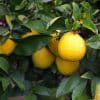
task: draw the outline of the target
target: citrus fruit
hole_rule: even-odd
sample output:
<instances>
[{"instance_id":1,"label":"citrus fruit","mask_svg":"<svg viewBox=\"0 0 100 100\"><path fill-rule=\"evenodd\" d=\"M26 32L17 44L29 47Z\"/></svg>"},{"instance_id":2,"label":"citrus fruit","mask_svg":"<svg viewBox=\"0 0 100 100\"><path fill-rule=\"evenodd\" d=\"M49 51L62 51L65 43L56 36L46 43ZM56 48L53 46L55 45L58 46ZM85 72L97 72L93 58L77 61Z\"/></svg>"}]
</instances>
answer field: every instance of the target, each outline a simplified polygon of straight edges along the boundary
<instances>
[{"instance_id":1,"label":"citrus fruit","mask_svg":"<svg viewBox=\"0 0 100 100\"><path fill-rule=\"evenodd\" d=\"M75 61L71 62L73 61L64 60L59 57L56 58L56 63L58 71L62 74L65 75L71 75L78 70L79 66L79 61Z\"/></svg>"},{"instance_id":2,"label":"citrus fruit","mask_svg":"<svg viewBox=\"0 0 100 100\"><path fill-rule=\"evenodd\" d=\"M30 36L39 35L39 32L33 29L31 32L28 32L23 35L22 34L22 38L26 38Z\"/></svg>"},{"instance_id":3,"label":"citrus fruit","mask_svg":"<svg viewBox=\"0 0 100 100\"><path fill-rule=\"evenodd\" d=\"M55 57L48 49L44 47L45 48L41 48L41 49L37 51L32 54L32 59L34 66L38 68L45 69L51 66L53 63L55 59Z\"/></svg>"},{"instance_id":4,"label":"citrus fruit","mask_svg":"<svg viewBox=\"0 0 100 100\"><path fill-rule=\"evenodd\" d=\"M98 83L96 87L95 97L94 100L100 100L100 83Z\"/></svg>"},{"instance_id":5,"label":"citrus fruit","mask_svg":"<svg viewBox=\"0 0 100 100\"><path fill-rule=\"evenodd\" d=\"M85 55L86 51L86 43L84 39L78 34L73 32L67 32L69 33L65 33L61 38L59 41L58 46L58 53L61 58L66 60L75 61L81 60Z\"/></svg>"},{"instance_id":6,"label":"citrus fruit","mask_svg":"<svg viewBox=\"0 0 100 100\"><path fill-rule=\"evenodd\" d=\"M3 44L0 44L0 52L1 54L10 55L14 50L16 46L16 43L12 40L11 39L7 39Z\"/></svg>"},{"instance_id":7,"label":"citrus fruit","mask_svg":"<svg viewBox=\"0 0 100 100\"><path fill-rule=\"evenodd\" d=\"M58 44L59 40L56 39L56 34L51 34L52 37L49 42L48 46L50 50L54 55L58 56Z\"/></svg>"}]
</instances>

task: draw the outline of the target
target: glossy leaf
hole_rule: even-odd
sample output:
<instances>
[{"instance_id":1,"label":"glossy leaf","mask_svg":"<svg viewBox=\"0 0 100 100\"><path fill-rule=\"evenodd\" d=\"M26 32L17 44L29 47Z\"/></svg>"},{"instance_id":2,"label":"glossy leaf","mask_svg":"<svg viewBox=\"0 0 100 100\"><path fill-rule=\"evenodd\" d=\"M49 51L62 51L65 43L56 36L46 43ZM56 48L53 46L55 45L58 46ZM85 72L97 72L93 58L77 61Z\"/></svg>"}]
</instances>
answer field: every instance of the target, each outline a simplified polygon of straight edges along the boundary
<instances>
[{"instance_id":1,"label":"glossy leaf","mask_svg":"<svg viewBox=\"0 0 100 100\"><path fill-rule=\"evenodd\" d=\"M92 12L92 8L89 3L89 2L84 1L82 2L81 3L81 4L85 13L86 13L86 17L91 18L89 19L93 18Z\"/></svg>"},{"instance_id":2,"label":"glossy leaf","mask_svg":"<svg viewBox=\"0 0 100 100\"><path fill-rule=\"evenodd\" d=\"M100 49L100 34L96 35L95 35L91 37L87 40L87 45L92 48L95 49Z\"/></svg>"},{"instance_id":3,"label":"glossy leaf","mask_svg":"<svg viewBox=\"0 0 100 100\"><path fill-rule=\"evenodd\" d=\"M42 21L38 20L32 21L34 20L30 20L26 23L23 23L23 25L31 29L34 29L41 33L46 33L47 31L46 30L46 26Z\"/></svg>"},{"instance_id":4,"label":"glossy leaf","mask_svg":"<svg viewBox=\"0 0 100 100\"><path fill-rule=\"evenodd\" d=\"M49 96L50 95L49 90L48 88L41 86L36 86L32 88L33 93L45 96Z\"/></svg>"},{"instance_id":5,"label":"glossy leaf","mask_svg":"<svg viewBox=\"0 0 100 100\"><path fill-rule=\"evenodd\" d=\"M53 19L47 24L47 29L53 24L60 18L62 17L57 17Z\"/></svg>"},{"instance_id":6,"label":"glossy leaf","mask_svg":"<svg viewBox=\"0 0 100 100\"><path fill-rule=\"evenodd\" d=\"M26 55L24 56L32 55L32 53L41 48L46 46L48 44L50 37L51 36L47 36L42 35L38 36L29 37L26 39L20 40L16 40L16 41L18 44L15 51L15 54L20 55Z\"/></svg>"},{"instance_id":7,"label":"glossy leaf","mask_svg":"<svg viewBox=\"0 0 100 100\"><path fill-rule=\"evenodd\" d=\"M19 73L17 72L10 75L11 78L14 82L21 90L25 90L24 80L22 75Z\"/></svg>"},{"instance_id":8,"label":"glossy leaf","mask_svg":"<svg viewBox=\"0 0 100 100\"><path fill-rule=\"evenodd\" d=\"M61 12L67 15L69 14L70 15L72 11L71 5L69 4L62 4L64 5L57 6L56 9Z\"/></svg>"},{"instance_id":9,"label":"glossy leaf","mask_svg":"<svg viewBox=\"0 0 100 100\"><path fill-rule=\"evenodd\" d=\"M94 77L92 73L91 72L87 72L83 74L82 73L81 78L88 79L92 79Z\"/></svg>"},{"instance_id":10,"label":"glossy leaf","mask_svg":"<svg viewBox=\"0 0 100 100\"><path fill-rule=\"evenodd\" d=\"M59 86L57 90L56 97L59 97L68 93L72 92L73 89L78 85L80 81L80 77L76 75L74 75L70 77L69 78L62 81Z\"/></svg>"},{"instance_id":11,"label":"glossy leaf","mask_svg":"<svg viewBox=\"0 0 100 100\"><path fill-rule=\"evenodd\" d=\"M0 69L1 69L6 72L8 72L8 68L10 67L9 64L9 62L7 61L8 60L3 57L0 57Z\"/></svg>"},{"instance_id":12,"label":"glossy leaf","mask_svg":"<svg viewBox=\"0 0 100 100\"><path fill-rule=\"evenodd\" d=\"M2 81L2 85L4 92L6 90L10 83L10 79L8 77L4 77L3 79L2 77L1 83Z\"/></svg>"},{"instance_id":13,"label":"glossy leaf","mask_svg":"<svg viewBox=\"0 0 100 100\"><path fill-rule=\"evenodd\" d=\"M87 81L85 80L81 80L79 84L77 85L73 91L72 96L72 100L77 100L78 97L84 92L86 85Z\"/></svg>"},{"instance_id":14,"label":"glossy leaf","mask_svg":"<svg viewBox=\"0 0 100 100\"><path fill-rule=\"evenodd\" d=\"M98 30L96 26L91 19L87 18L86 17L83 21L83 27L84 27L90 30L94 33L98 34Z\"/></svg>"},{"instance_id":15,"label":"glossy leaf","mask_svg":"<svg viewBox=\"0 0 100 100\"><path fill-rule=\"evenodd\" d=\"M72 29L72 25L69 21L69 19L66 19L65 21L65 25L68 31L71 31Z\"/></svg>"},{"instance_id":16,"label":"glossy leaf","mask_svg":"<svg viewBox=\"0 0 100 100\"><path fill-rule=\"evenodd\" d=\"M73 11L72 18L77 21L80 19L81 13L80 9L77 3L73 2L72 4L73 8Z\"/></svg>"},{"instance_id":17,"label":"glossy leaf","mask_svg":"<svg viewBox=\"0 0 100 100\"><path fill-rule=\"evenodd\" d=\"M10 16L9 15L5 15L5 18L8 25L11 31L13 29L13 25L12 25Z\"/></svg>"},{"instance_id":18,"label":"glossy leaf","mask_svg":"<svg viewBox=\"0 0 100 100\"><path fill-rule=\"evenodd\" d=\"M73 25L72 29L74 30L78 30L76 29L80 28L80 22L79 21L75 21L73 24Z\"/></svg>"}]
</instances>

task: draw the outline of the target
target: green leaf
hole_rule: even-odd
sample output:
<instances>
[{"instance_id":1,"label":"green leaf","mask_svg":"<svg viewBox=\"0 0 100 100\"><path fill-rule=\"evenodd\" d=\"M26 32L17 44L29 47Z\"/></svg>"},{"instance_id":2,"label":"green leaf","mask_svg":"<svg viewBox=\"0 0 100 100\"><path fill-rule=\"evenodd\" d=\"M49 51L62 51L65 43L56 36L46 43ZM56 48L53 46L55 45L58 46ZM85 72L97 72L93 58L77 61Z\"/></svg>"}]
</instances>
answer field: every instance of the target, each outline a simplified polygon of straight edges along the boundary
<instances>
[{"instance_id":1,"label":"green leaf","mask_svg":"<svg viewBox=\"0 0 100 100\"><path fill-rule=\"evenodd\" d=\"M23 1L19 3L21 4L16 5L15 10L23 10L21 9L25 8L26 4L27 6L27 1L25 0L21 0Z\"/></svg>"},{"instance_id":2,"label":"green leaf","mask_svg":"<svg viewBox=\"0 0 100 100\"><path fill-rule=\"evenodd\" d=\"M56 9L63 13L67 15L70 14L71 14L72 10L71 5L69 4L62 4L64 5L57 6Z\"/></svg>"},{"instance_id":3,"label":"green leaf","mask_svg":"<svg viewBox=\"0 0 100 100\"><path fill-rule=\"evenodd\" d=\"M3 57L0 57L0 69L1 69L6 72L8 72L8 68L10 67L9 64L9 62L7 61L8 60Z\"/></svg>"},{"instance_id":4,"label":"green leaf","mask_svg":"<svg viewBox=\"0 0 100 100\"><path fill-rule=\"evenodd\" d=\"M9 15L5 15L6 22L8 25L11 31L13 29L13 25L12 25L10 16Z\"/></svg>"},{"instance_id":5,"label":"green leaf","mask_svg":"<svg viewBox=\"0 0 100 100\"><path fill-rule=\"evenodd\" d=\"M29 93L25 93L24 96L24 100L37 100L37 96L33 94Z\"/></svg>"},{"instance_id":6,"label":"green leaf","mask_svg":"<svg viewBox=\"0 0 100 100\"><path fill-rule=\"evenodd\" d=\"M45 96L49 96L50 95L49 90L48 88L41 86L36 86L32 88L33 93L34 93Z\"/></svg>"},{"instance_id":7,"label":"green leaf","mask_svg":"<svg viewBox=\"0 0 100 100\"><path fill-rule=\"evenodd\" d=\"M47 29L51 26L60 18L61 18L61 16L59 17L53 18L47 25Z\"/></svg>"},{"instance_id":8,"label":"green leaf","mask_svg":"<svg viewBox=\"0 0 100 100\"><path fill-rule=\"evenodd\" d=\"M24 77L18 72L16 72L10 75L11 78L14 82L21 90L25 90L24 79Z\"/></svg>"},{"instance_id":9,"label":"green leaf","mask_svg":"<svg viewBox=\"0 0 100 100\"><path fill-rule=\"evenodd\" d=\"M94 49L100 49L100 34L96 35L95 35L91 37L86 41L88 46Z\"/></svg>"},{"instance_id":10,"label":"green leaf","mask_svg":"<svg viewBox=\"0 0 100 100\"><path fill-rule=\"evenodd\" d=\"M4 36L8 34L8 29L4 27L0 27L0 35L3 36ZM1 41L0 40L0 42L1 42Z\"/></svg>"},{"instance_id":11,"label":"green leaf","mask_svg":"<svg viewBox=\"0 0 100 100\"><path fill-rule=\"evenodd\" d=\"M28 37L28 38L21 40L16 40L16 41L18 44L15 50L15 54L20 55L26 55L24 56L33 55L31 54L37 50L41 49L41 48L46 46L48 43L51 37L49 36L44 35L40 35L38 36Z\"/></svg>"},{"instance_id":12,"label":"green leaf","mask_svg":"<svg viewBox=\"0 0 100 100\"><path fill-rule=\"evenodd\" d=\"M88 93L83 92L77 99L78 100L90 100L90 97L86 94Z\"/></svg>"},{"instance_id":13,"label":"green leaf","mask_svg":"<svg viewBox=\"0 0 100 100\"><path fill-rule=\"evenodd\" d=\"M34 29L41 33L46 33L47 32L46 27L46 26L43 22L39 20L36 20L32 21L34 20L30 20L26 23L23 23L23 25L31 29Z\"/></svg>"},{"instance_id":14,"label":"green leaf","mask_svg":"<svg viewBox=\"0 0 100 100\"><path fill-rule=\"evenodd\" d=\"M68 18L66 19L65 20L65 25L68 31L71 31L72 29L72 24L70 23Z\"/></svg>"},{"instance_id":15,"label":"green leaf","mask_svg":"<svg viewBox=\"0 0 100 100\"><path fill-rule=\"evenodd\" d=\"M75 30L77 30L80 26L80 22L79 21L75 21L73 24L73 25L72 29Z\"/></svg>"},{"instance_id":16,"label":"green leaf","mask_svg":"<svg viewBox=\"0 0 100 100\"><path fill-rule=\"evenodd\" d=\"M80 82L73 91L72 96L72 100L77 100L78 97L83 93L86 86L87 81L85 80L81 80Z\"/></svg>"},{"instance_id":17,"label":"green leaf","mask_svg":"<svg viewBox=\"0 0 100 100\"><path fill-rule=\"evenodd\" d=\"M2 81L1 79L3 90L5 91L6 90L10 83L10 81L8 77L4 77L4 79L2 76Z\"/></svg>"},{"instance_id":18,"label":"green leaf","mask_svg":"<svg viewBox=\"0 0 100 100\"><path fill-rule=\"evenodd\" d=\"M87 28L88 29L97 34L98 34L98 30L96 26L90 18L85 18L83 21L83 27Z\"/></svg>"},{"instance_id":19,"label":"green leaf","mask_svg":"<svg viewBox=\"0 0 100 100\"><path fill-rule=\"evenodd\" d=\"M57 90L56 97L59 97L66 94L67 93L71 92L79 83L80 81L80 77L76 75L74 75L70 77L69 78L62 81L59 86Z\"/></svg>"},{"instance_id":20,"label":"green leaf","mask_svg":"<svg viewBox=\"0 0 100 100\"><path fill-rule=\"evenodd\" d=\"M93 77L91 80L91 88L92 96L95 96L96 87L99 82L100 84L100 78L96 77Z\"/></svg>"},{"instance_id":21,"label":"green leaf","mask_svg":"<svg viewBox=\"0 0 100 100\"><path fill-rule=\"evenodd\" d=\"M75 20L78 21L80 19L81 13L80 9L77 3L73 2L72 4L73 8L73 12L72 17L75 22Z\"/></svg>"},{"instance_id":22,"label":"green leaf","mask_svg":"<svg viewBox=\"0 0 100 100\"><path fill-rule=\"evenodd\" d=\"M86 13L86 17L90 18L91 19L93 17L92 12L92 8L88 2L84 1L82 1L81 4L85 13Z\"/></svg>"},{"instance_id":23,"label":"green leaf","mask_svg":"<svg viewBox=\"0 0 100 100\"><path fill-rule=\"evenodd\" d=\"M3 16L8 13L7 7L5 5L1 4L0 5L0 17Z\"/></svg>"},{"instance_id":24,"label":"green leaf","mask_svg":"<svg viewBox=\"0 0 100 100\"><path fill-rule=\"evenodd\" d=\"M91 72L87 72L83 74L82 73L81 78L88 79L92 79L93 78L93 74Z\"/></svg>"}]
</instances>

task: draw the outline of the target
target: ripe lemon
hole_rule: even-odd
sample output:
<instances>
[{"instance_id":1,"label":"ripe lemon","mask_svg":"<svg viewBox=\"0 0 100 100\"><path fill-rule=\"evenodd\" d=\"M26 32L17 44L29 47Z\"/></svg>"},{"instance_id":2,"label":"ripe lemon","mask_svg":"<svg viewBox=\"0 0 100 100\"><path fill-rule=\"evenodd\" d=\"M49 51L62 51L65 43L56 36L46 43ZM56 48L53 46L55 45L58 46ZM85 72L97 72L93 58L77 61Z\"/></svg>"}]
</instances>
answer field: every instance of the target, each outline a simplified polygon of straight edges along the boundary
<instances>
[{"instance_id":1,"label":"ripe lemon","mask_svg":"<svg viewBox=\"0 0 100 100\"><path fill-rule=\"evenodd\" d=\"M52 54L48 49L44 47L44 48L41 49L32 54L32 59L34 66L38 68L45 69L51 66L55 60L55 56L53 55Z\"/></svg>"},{"instance_id":2,"label":"ripe lemon","mask_svg":"<svg viewBox=\"0 0 100 100\"><path fill-rule=\"evenodd\" d=\"M65 33L61 38L59 41L58 48L58 52L60 57L66 60L75 61L81 60L84 56L86 52L86 43L84 39L78 34L73 32L67 32L69 33Z\"/></svg>"},{"instance_id":3,"label":"ripe lemon","mask_svg":"<svg viewBox=\"0 0 100 100\"><path fill-rule=\"evenodd\" d=\"M66 60L64 60L59 57L56 58L56 63L58 71L62 74L65 75L71 75L78 70L79 66L79 61L74 61L74 62Z\"/></svg>"},{"instance_id":4,"label":"ripe lemon","mask_svg":"<svg viewBox=\"0 0 100 100\"><path fill-rule=\"evenodd\" d=\"M0 52L1 54L10 55L14 50L16 46L16 43L12 40L11 39L7 39L3 44L0 44Z\"/></svg>"},{"instance_id":5,"label":"ripe lemon","mask_svg":"<svg viewBox=\"0 0 100 100\"><path fill-rule=\"evenodd\" d=\"M94 100L100 100L100 82L98 85L97 83L96 90L95 96Z\"/></svg>"},{"instance_id":6,"label":"ripe lemon","mask_svg":"<svg viewBox=\"0 0 100 100\"><path fill-rule=\"evenodd\" d=\"M26 38L30 36L39 35L39 32L33 29L31 32L28 32L23 35L22 34L22 38Z\"/></svg>"},{"instance_id":7,"label":"ripe lemon","mask_svg":"<svg viewBox=\"0 0 100 100\"><path fill-rule=\"evenodd\" d=\"M54 55L58 56L58 42L59 42L56 38L56 34L51 34L52 37L49 42L48 46L50 50Z\"/></svg>"}]
</instances>

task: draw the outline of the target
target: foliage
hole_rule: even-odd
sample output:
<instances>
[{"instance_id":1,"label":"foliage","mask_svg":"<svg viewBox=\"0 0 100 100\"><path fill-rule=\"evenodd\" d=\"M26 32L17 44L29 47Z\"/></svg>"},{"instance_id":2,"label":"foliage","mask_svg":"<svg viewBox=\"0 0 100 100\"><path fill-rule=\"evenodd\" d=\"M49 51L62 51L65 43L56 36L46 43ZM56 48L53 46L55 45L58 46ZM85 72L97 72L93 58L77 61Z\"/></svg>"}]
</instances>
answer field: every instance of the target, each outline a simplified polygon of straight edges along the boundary
<instances>
[{"instance_id":1,"label":"foliage","mask_svg":"<svg viewBox=\"0 0 100 100\"><path fill-rule=\"evenodd\" d=\"M92 99L94 98L96 85L100 80L100 68L99 70L100 64L99 65L100 57L100 22L99 24L100 18L99 19L100 14L100 10L98 5L99 1L100 0L88 0L88 2L79 0L73 0L75 1L69 0L0 0L0 44L2 44L2 40L4 42L11 36L13 41L15 41L17 45L13 53L9 56L3 55L0 52L0 100L7 100L7 98L12 96L19 95L24 95L25 99L26 100L39 100L39 97L47 97L51 98L53 97L57 99L57 100L61 97L59 96L64 96L66 95L73 100L78 100L78 99L81 95L86 94L87 97ZM41 70L33 67L34 66L32 63L31 57L32 53L43 47L47 46L50 39L50 34L56 31L56 30L60 30L60 34L63 35L65 32L70 31L76 31L80 32L80 34L86 41L88 49L85 57L81 62L80 69L75 75L69 76L64 76L62 75L57 71L55 63L53 64L51 68L45 70ZM27 38L23 39L20 37L27 32L29 32L33 29L37 30L40 34L39 36L31 36ZM55 97L54 96L50 91L54 91L55 93ZM53 90L55 89L56 91Z\"/></svg>"}]
</instances>

